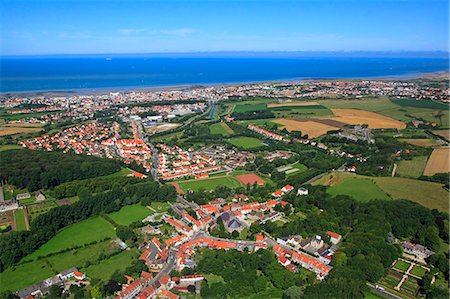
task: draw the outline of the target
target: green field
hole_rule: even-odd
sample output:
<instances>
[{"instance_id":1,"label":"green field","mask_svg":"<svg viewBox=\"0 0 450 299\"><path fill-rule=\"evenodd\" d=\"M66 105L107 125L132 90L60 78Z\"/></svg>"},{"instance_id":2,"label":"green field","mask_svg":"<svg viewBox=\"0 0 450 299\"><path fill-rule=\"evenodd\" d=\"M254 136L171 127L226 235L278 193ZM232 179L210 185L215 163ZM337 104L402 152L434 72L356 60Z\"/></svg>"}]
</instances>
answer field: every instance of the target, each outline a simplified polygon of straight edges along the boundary
<instances>
[{"instance_id":1,"label":"green field","mask_svg":"<svg viewBox=\"0 0 450 299\"><path fill-rule=\"evenodd\" d=\"M8 144L6 145L1 145L0 148L0 152L3 151L11 150L16 149L22 149L23 147L19 145L13 144Z\"/></svg>"},{"instance_id":2,"label":"green field","mask_svg":"<svg viewBox=\"0 0 450 299\"><path fill-rule=\"evenodd\" d=\"M366 110L382 114L404 122L408 122L414 119L407 115L411 115L415 118L421 118L434 123L440 124L440 121L435 116L436 111L443 111L442 123L442 127L449 128L449 113L448 108L444 109L440 104L437 110L433 103L433 109L429 108L424 104L427 107L417 107L413 105L421 105L418 103L414 104L409 100L391 100L386 97L382 97L378 98L370 98L350 100L319 100L317 102L331 109L336 108L349 108Z\"/></svg>"},{"instance_id":3,"label":"green field","mask_svg":"<svg viewBox=\"0 0 450 299\"><path fill-rule=\"evenodd\" d=\"M257 148L262 146L262 140L251 137L240 137L236 138L233 138L227 141L230 143L235 146L244 148L245 149Z\"/></svg>"},{"instance_id":4,"label":"green field","mask_svg":"<svg viewBox=\"0 0 450 299\"><path fill-rule=\"evenodd\" d=\"M22 209L16 209L14 212L15 221L16 225L16 231L22 231L27 230L26 228L24 210Z\"/></svg>"},{"instance_id":5,"label":"green field","mask_svg":"<svg viewBox=\"0 0 450 299\"><path fill-rule=\"evenodd\" d=\"M442 184L405 178L391 177L375 177L374 179L377 185L393 199L408 199L418 203L430 209L438 209L439 211L448 212L449 206L449 192L442 188ZM410 191L414 190L414 192Z\"/></svg>"},{"instance_id":6,"label":"green field","mask_svg":"<svg viewBox=\"0 0 450 299\"><path fill-rule=\"evenodd\" d=\"M213 134L219 134L225 136L229 136L233 134L233 130L230 128L229 128L227 124L222 122L220 122L218 123L213 124L209 127L210 129L210 133Z\"/></svg>"},{"instance_id":7,"label":"green field","mask_svg":"<svg viewBox=\"0 0 450 299\"><path fill-rule=\"evenodd\" d=\"M287 177L301 173L308 169L305 165L298 162L297 162L290 165L286 165L278 167L277 169L278 171L282 170L285 174ZM288 169L286 168L289 167ZM287 170L283 170L284 169L285 169Z\"/></svg>"},{"instance_id":8,"label":"green field","mask_svg":"<svg viewBox=\"0 0 450 299\"><path fill-rule=\"evenodd\" d=\"M146 207L139 204L133 204L135 205L130 205L122 207L119 211L108 214L109 217L115 222L120 225L124 225L127 226L132 223L136 221L139 221L145 218L149 215L153 213L151 210Z\"/></svg>"},{"instance_id":9,"label":"green field","mask_svg":"<svg viewBox=\"0 0 450 299\"><path fill-rule=\"evenodd\" d=\"M96 177L99 178L111 178L115 177L126 176L134 172L132 170L128 168L122 168L121 170L115 173L113 173L109 175L102 176Z\"/></svg>"},{"instance_id":10,"label":"green field","mask_svg":"<svg viewBox=\"0 0 450 299\"><path fill-rule=\"evenodd\" d=\"M201 180L181 181L177 182L180 187L183 191L187 191L188 189L192 189L193 191L197 191L201 189L211 190L220 185L223 185L228 187L233 188L240 186L240 184L238 180L231 176L227 177L221 177L205 179Z\"/></svg>"},{"instance_id":11,"label":"green field","mask_svg":"<svg viewBox=\"0 0 450 299\"><path fill-rule=\"evenodd\" d=\"M40 256L45 256L51 253L58 252L65 249L90 243L94 241L100 241L108 237L111 238L115 237L114 229L112 225L104 219L100 217L94 217L66 227L55 236L33 253L25 257L24 260L32 260Z\"/></svg>"},{"instance_id":12,"label":"green field","mask_svg":"<svg viewBox=\"0 0 450 299\"><path fill-rule=\"evenodd\" d=\"M428 157L424 156L417 156L410 160L402 160L398 162L397 167L396 173L401 177L416 178L420 177L422 175L426 165Z\"/></svg>"},{"instance_id":13,"label":"green field","mask_svg":"<svg viewBox=\"0 0 450 299\"><path fill-rule=\"evenodd\" d=\"M129 266L130 266L138 254L135 250L127 250L102 261L98 264L92 265L82 270L86 272L87 277L94 278L104 281L107 281L116 270L122 271Z\"/></svg>"},{"instance_id":14,"label":"green field","mask_svg":"<svg viewBox=\"0 0 450 299\"><path fill-rule=\"evenodd\" d=\"M394 265L393 267L404 272L406 272L406 270L410 267L410 263L406 262L402 260L397 260Z\"/></svg>"},{"instance_id":15,"label":"green field","mask_svg":"<svg viewBox=\"0 0 450 299\"><path fill-rule=\"evenodd\" d=\"M358 177L348 177L338 184L330 187L327 191L330 194L334 196L339 195L347 195L352 197L359 201L365 202L374 199L390 199L372 180Z\"/></svg>"},{"instance_id":16,"label":"green field","mask_svg":"<svg viewBox=\"0 0 450 299\"><path fill-rule=\"evenodd\" d=\"M14 291L20 289L38 282L48 278L54 276L55 274L49 265L43 260L42 260L32 262L18 265L10 268L0 273L0 291L2 292L7 290Z\"/></svg>"},{"instance_id":17,"label":"green field","mask_svg":"<svg viewBox=\"0 0 450 299\"><path fill-rule=\"evenodd\" d=\"M319 117L332 116L333 114L331 110L324 106L320 105L312 105L308 106L287 106L267 108L275 114L277 118L296 118L315 117Z\"/></svg>"},{"instance_id":18,"label":"green field","mask_svg":"<svg viewBox=\"0 0 450 299\"><path fill-rule=\"evenodd\" d=\"M410 272L412 274L417 276L422 277L426 274L427 270L424 268L420 266L416 265L415 265Z\"/></svg>"}]
</instances>

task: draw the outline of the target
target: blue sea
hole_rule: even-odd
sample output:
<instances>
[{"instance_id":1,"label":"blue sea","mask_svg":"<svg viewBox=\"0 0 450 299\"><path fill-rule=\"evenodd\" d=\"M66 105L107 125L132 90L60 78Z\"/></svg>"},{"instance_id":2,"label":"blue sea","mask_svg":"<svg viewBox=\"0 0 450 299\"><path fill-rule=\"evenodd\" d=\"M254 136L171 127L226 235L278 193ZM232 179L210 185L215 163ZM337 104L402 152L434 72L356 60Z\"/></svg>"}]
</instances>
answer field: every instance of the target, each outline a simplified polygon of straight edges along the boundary
<instances>
[{"instance_id":1,"label":"blue sea","mask_svg":"<svg viewBox=\"0 0 450 299\"><path fill-rule=\"evenodd\" d=\"M149 57L139 56L116 56L34 57L4 57L0 59L0 92L51 91L84 91L92 89L109 90L130 90L134 88L145 88L149 87L249 82L281 80L336 78L357 78L407 76L419 73L449 70L449 59L440 57L434 58L362 57L218 57Z\"/></svg>"}]
</instances>

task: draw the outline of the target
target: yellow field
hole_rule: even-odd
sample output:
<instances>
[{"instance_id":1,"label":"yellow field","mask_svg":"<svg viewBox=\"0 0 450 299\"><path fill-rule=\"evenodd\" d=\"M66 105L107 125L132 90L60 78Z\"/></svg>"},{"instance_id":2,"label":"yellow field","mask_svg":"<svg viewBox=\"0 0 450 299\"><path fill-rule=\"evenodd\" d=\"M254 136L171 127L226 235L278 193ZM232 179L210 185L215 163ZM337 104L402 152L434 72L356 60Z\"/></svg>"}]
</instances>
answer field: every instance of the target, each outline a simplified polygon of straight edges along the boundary
<instances>
[{"instance_id":1,"label":"yellow field","mask_svg":"<svg viewBox=\"0 0 450 299\"><path fill-rule=\"evenodd\" d=\"M15 135L13 134L28 133L39 132L41 129L43 125L41 124L9 124L7 125L1 125L0 128L0 136Z\"/></svg>"},{"instance_id":2,"label":"yellow field","mask_svg":"<svg viewBox=\"0 0 450 299\"><path fill-rule=\"evenodd\" d=\"M437 173L446 173L450 171L450 148L446 147L447 148L440 148L434 149L427 163L424 171L424 175L429 176L431 176Z\"/></svg>"},{"instance_id":3,"label":"yellow field","mask_svg":"<svg viewBox=\"0 0 450 299\"><path fill-rule=\"evenodd\" d=\"M380 115L380 114L363 110L353 109L331 109L335 117L331 118L326 118L348 124L358 125L356 124L368 124L369 128L393 128L402 129L406 128L406 124L404 123L386 116Z\"/></svg>"},{"instance_id":4,"label":"yellow field","mask_svg":"<svg viewBox=\"0 0 450 299\"><path fill-rule=\"evenodd\" d=\"M436 143L434 139L397 139L400 141L408 143L416 146L425 147L431 147L436 146Z\"/></svg>"},{"instance_id":5,"label":"yellow field","mask_svg":"<svg viewBox=\"0 0 450 299\"><path fill-rule=\"evenodd\" d=\"M305 106L320 105L319 103L315 102L308 101L304 101L302 102L294 102L276 103L271 103L267 105L268 108L281 107L298 106Z\"/></svg>"},{"instance_id":6,"label":"yellow field","mask_svg":"<svg viewBox=\"0 0 450 299\"><path fill-rule=\"evenodd\" d=\"M273 121L284 126L288 131L297 130L301 131L303 134L307 134L310 138L314 138L322 135L327 133L327 131L340 129L339 128L321 123L313 121L298 121L291 119L277 119Z\"/></svg>"},{"instance_id":7,"label":"yellow field","mask_svg":"<svg viewBox=\"0 0 450 299\"><path fill-rule=\"evenodd\" d=\"M450 130L438 130L436 131L432 131L432 133L433 133L440 136L445 138L446 140L450 140Z\"/></svg>"}]
</instances>

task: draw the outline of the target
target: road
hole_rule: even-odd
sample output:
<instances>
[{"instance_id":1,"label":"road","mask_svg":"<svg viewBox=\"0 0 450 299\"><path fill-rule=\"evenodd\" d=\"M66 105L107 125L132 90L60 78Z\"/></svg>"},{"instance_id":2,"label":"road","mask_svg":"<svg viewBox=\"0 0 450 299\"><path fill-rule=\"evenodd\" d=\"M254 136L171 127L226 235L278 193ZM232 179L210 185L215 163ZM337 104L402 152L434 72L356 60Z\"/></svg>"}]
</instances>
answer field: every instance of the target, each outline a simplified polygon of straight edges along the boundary
<instances>
[{"instance_id":1,"label":"road","mask_svg":"<svg viewBox=\"0 0 450 299\"><path fill-rule=\"evenodd\" d=\"M190 202L186 200L181 196L179 195L177 195L177 201L178 201L183 204L186 205L195 210L199 208L199 205L197 203L191 202Z\"/></svg>"},{"instance_id":2,"label":"road","mask_svg":"<svg viewBox=\"0 0 450 299\"><path fill-rule=\"evenodd\" d=\"M367 283L367 286L377 293L378 293L384 296L385 297L395 299L403 299L403 298L387 291L382 289L378 288L375 286L369 283Z\"/></svg>"}]
</instances>

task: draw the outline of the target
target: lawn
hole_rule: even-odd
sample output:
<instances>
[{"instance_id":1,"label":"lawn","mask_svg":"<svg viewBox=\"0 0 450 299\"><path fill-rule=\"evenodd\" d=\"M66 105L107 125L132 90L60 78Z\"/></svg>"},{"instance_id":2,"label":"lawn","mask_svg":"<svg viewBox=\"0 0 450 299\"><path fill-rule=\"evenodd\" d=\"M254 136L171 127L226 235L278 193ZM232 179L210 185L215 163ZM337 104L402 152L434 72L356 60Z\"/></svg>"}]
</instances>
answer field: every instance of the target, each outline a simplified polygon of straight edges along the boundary
<instances>
[{"instance_id":1,"label":"lawn","mask_svg":"<svg viewBox=\"0 0 450 299\"><path fill-rule=\"evenodd\" d=\"M259 139L251 137L240 137L236 138L233 138L227 141L230 143L235 146L244 148L245 149L257 148L262 146L263 145L262 143L263 141Z\"/></svg>"},{"instance_id":2,"label":"lawn","mask_svg":"<svg viewBox=\"0 0 450 299\"><path fill-rule=\"evenodd\" d=\"M83 272L86 272L86 275L91 278L96 278L106 282L116 270L122 271L129 266L130 266L138 254L135 250L127 250L115 255L108 259L102 261L98 264L87 267L82 269Z\"/></svg>"},{"instance_id":3,"label":"lawn","mask_svg":"<svg viewBox=\"0 0 450 299\"><path fill-rule=\"evenodd\" d=\"M133 204L135 205L130 205L122 207L119 211L111 213L108 216L115 222L120 225L124 225L126 226L136 221L139 221L145 218L149 215L153 213L151 210L146 207L139 204Z\"/></svg>"},{"instance_id":4,"label":"lawn","mask_svg":"<svg viewBox=\"0 0 450 299\"><path fill-rule=\"evenodd\" d=\"M408 199L418 203L430 209L438 209L439 211L448 212L449 204L448 198L450 193L444 189L442 184L406 178L392 177L375 177L374 179L377 185L387 194L394 199Z\"/></svg>"},{"instance_id":5,"label":"lawn","mask_svg":"<svg viewBox=\"0 0 450 299\"><path fill-rule=\"evenodd\" d=\"M393 267L404 272L406 272L406 270L410 267L410 263L406 262L402 260L397 260L394 265Z\"/></svg>"},{"instance_id":6,"label":"lawn","mask_svg":"<svg viewBox=\"0 0 450 299\"><path fill-rule=\"evenodd\" d=\"M170 205L166 202L156 202L156 201L151 203L150 207L157 211L159 213L167 211L170 209Z\"/></svg>"},{"instance_id":7,"label":"lawn","mask_svg":"<svg viewBox=\"0 0 450 299\"><path fill-rule=\"evenodd\" d=\"M55 274L47 263L43 260L40 260L18 265L14 267L11 267L4 271L0 273L0 291L2 292L7 290L14 291L25 287L53 276Z\"/></svg>"},{"instance_id":8,"label":"lawn","mask_svg":"<svg viewBox=\"0 0 450 299\"><path fill-rule=\"evenodd\" d=\"M417 156L410 160L402 160L397 164L397 168L396 172L399 176L403 177L416 178L420 177L422 175L426 165L428 158L427 156Z\"/></svg>"},{"instance_id":9,"label":"lawn","mask_svg":"<svg viewBox=\"0 0 450 299\"><path fill-rule=\"evenodd\" d=\"M24 258L24 260L31 260L41 256L45 256L51 253L58 252L64 249L71 248L75 246L79 246L96 241L100 241L108 237L111 238L115 237L114 227L104 219L100 217L94 217L66 227L55 236L33 253Z\"/></svg>"},{"instance_id":10,"label":"lawn","mask_svg":"<svg viewBox=\"0 0 450 299\"><path fill-rule=\"evenodd\" d=\"M423 277L426 273L428 271L424 268L420 266L416 266L418 265L414 266L412 270L411 269L410 273L419 277Z\"/></svg>"},{"instance_id":11,"label":"lawn","mask_svg":"<svg viewBox=\"0 0 450 299\"><path fill-rule=\"evenodd\" d=\"M16 225L16 230L19 231L23 231L27 230L24 217L25 217L23 209L16 209L14 212L15 221Z\"/></svg>"},{"instance_id":12,"label":"lawn","mask_svg":"<svg viewBox=\"0 0 450 299\"><path fill-rule=\"evenodd\" d=\"M179 181L177 182L181 189L186 192L188 189L192 189L193 191L197 191L202 188L207 190L211 190L220 185L223 185L228 187L233 188L240 186L240 184L238 180L233 177L229 176L230 177L222 177L206 179L201 180Z\"/></svg>"},{"instance_id":13,"label":"lawn","mask_svg":"<svg viewBox=\"0 0 450 299\"><path fill-rule=\"evenodd\" d=\"M229 136L233 134L234 133L232 129L225 123L224 122L221 122L213 124L209 127L210 129L210 133L213 134L219 134L225 136Z\"/></svg>"},{"instance_id":14,"label":"lawn","mask_svg":"<svg viewBox=\"0 0 450 299\"><path fill-rule=\"evenodd\" d=\"M327 191L330 194L334 196L339 195L347 195L352 197L359 201L365 202L374 199L384 199L388 200L390 199L372 180L359 177L348 177L338 184L330 187Z\"/></svg>"}]
</instances>

